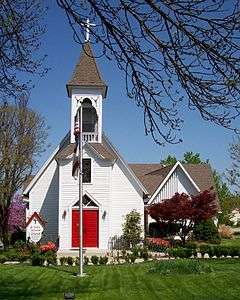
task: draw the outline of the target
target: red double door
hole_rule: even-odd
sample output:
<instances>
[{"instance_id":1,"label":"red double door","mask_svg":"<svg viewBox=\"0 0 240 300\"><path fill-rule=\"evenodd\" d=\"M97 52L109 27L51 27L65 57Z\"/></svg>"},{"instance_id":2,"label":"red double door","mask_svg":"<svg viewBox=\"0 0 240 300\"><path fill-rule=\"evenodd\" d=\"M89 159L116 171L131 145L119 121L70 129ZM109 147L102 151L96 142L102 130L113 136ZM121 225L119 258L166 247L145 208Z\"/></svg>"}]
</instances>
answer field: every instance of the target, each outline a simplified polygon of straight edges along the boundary
<instances>
[{"instance_id":1,"label":"red double door","mask_svg":"<svg viewBox=\"0 0 240 300\"><path fill-rule=\"evenodd\" d=\"M83 247L98 247L99 243L99 226L98 222L99 218L99 214L98 210L84 209L83 210ZM80 217L79 210L72 210L72 247L79 247L79 233Z\"/></svg>"}]
</instances>

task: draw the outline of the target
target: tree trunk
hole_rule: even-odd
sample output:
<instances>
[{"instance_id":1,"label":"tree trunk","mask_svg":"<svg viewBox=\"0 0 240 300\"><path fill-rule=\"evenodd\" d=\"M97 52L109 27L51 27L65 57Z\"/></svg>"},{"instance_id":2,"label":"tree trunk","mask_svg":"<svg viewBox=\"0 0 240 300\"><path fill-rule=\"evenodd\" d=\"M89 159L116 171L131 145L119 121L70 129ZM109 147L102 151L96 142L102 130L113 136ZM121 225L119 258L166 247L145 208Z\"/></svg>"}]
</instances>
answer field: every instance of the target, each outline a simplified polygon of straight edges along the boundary
<instances>
[{"instance_id":1,"label":"tree trunk","mask_svg":"<svg viewBox=\"0 0 240 300\"><path fill-rule=\"evenodd\" d=\"M2 240L3 246L4 244L4 249L7 249L9 246L9 239L10 235L8 225L8 209L4 208L2 204L1 211L1 216L0 233L0 237Z\"/></svg>"}]
</instances>

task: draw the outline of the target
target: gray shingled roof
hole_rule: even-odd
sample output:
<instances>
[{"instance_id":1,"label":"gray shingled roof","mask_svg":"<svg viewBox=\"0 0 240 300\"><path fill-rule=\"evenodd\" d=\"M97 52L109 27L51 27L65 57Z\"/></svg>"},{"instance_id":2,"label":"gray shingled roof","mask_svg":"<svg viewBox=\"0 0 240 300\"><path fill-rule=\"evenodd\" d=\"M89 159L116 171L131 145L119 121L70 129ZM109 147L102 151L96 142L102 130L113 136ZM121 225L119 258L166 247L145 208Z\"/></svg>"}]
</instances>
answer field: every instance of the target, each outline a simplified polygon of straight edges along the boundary
<instances>
[{"instance_id":1,"label":"gray shingled roof","mask_svg":"<svg viewBox=\"0 0 240 300\"><path fill-rule=\"evenodd\" d=\"M117 159L116 155L112 149L111 150L103 135L102 139L102 143L89 143L90 148L91 147L104 159L114 161L112 160ZM55 157L56 160L59 160L64 159L73 154L73 152L75 144L71 143L66 144L61 147Z\"/></svg>"},{"instance_id":2,"label":"gray shingled roof","mask_svg":"<svg viewBox=\"0 0 240 300\"><path fill-rule=\"evenodd\" d=\"M103 92L103 96L105 97L107 89L107 85L106 84L102 78L100 73L94 56L91 47L90 42L88 42L84 44L82 53L81 53L79 61L75 67L74 71L71 78L68 82L67 85L68 96L70 96L70 92L72 87L74 86L89 87L98 87L102 88Z\"/></svg>"},{"instance_id":3,"label":"gray shingled roof","mask_svg":"<svg viewBox=\"0 0 240 300\"><path fill-rule=\"evenodd\" d=\"M166 177L174 165L165 166L158 164L128 164L132 169L136 175L146 188L150 195L153 195L154 193ZM215 187L213 177L212 170L208 164L183 164L184 167L196 184L197 184L201 191L202 191L212 188L210 187Z\"/></svg>"}]
</instances>

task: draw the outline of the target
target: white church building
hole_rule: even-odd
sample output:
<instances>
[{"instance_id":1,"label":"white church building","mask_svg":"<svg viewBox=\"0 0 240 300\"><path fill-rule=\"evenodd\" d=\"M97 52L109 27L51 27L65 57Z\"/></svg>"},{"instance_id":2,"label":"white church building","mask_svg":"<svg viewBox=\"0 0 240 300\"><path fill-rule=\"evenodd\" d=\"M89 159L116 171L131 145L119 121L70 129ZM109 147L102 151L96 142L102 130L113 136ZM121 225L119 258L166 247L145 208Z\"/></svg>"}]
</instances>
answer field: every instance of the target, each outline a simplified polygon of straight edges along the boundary
<instances>
[{"instance_id":1,"label":"white church building","mask_svg":"<svg viewBox=\"0 0 240 300\"><path fill-rule=\"evenodd\" d=\"M189 164L183 165L179 162L172 166L165 166L158 163L152 164L129 164L121 155L102 130L102 107L107 96L107 87L100 73L89 42L86 42L71 79L67 84L67 92L71 102L71 117L69 121L70 131L62 140L38 172L25 187L23 192L24 198L28 203L27 216L27 222L34 213L38 214L44 222L42 241L57 241L60 253L77 250L79 244L79 188L78 181L72 175L73 152L75 140L74 135L74 118L78 108L77 103L81 102L83 115L83 206L83 246L87 249L107 250L113 237L121 236L124 219L127 214L134 209L141 214L143 230L147 231L148 218L144 214L145 205L158 202L171 197L177 192L191 194L196 194L213 186L212 170L207 164L195 165ZM29 233L27 227L27 238Z\"/></svg>"}]
</instances>

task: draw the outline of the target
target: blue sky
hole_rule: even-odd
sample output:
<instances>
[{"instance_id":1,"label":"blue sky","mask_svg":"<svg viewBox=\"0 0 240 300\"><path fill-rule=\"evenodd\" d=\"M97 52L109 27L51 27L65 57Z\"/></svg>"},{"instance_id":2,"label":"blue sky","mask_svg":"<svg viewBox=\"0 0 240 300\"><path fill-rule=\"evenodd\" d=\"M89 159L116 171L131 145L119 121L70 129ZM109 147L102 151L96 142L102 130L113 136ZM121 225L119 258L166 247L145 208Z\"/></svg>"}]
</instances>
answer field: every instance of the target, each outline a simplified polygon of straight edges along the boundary
<instances>
[{"instance_id":1,"label":"blue sky","mask_svg":"<svg viewBox=\"0 0 240 300\"><path fill-rule=\"evenodd\" d=\"M229 157L228 148L229 143L233 141L233 132L207 122L202 120L197 112L189 111L183 108L185 122L180 136L183 140L182 144L161 146L155 144L150 136L145 136L143 122L143 114L140 108L136 107L126 95L125 91L123 74L117 68L113 61L111 62L102 58L97 61L103 77L109 86L107 98L103 101L103 126L106 134L128 162L158 162L169 154L178 156L176 157L180 159L185 151L200 152L203 159L210 159L213 167L222 172L229 166L231 162ZM33 81L35 87L31 94L31 98L30 105L44 116L48 125L50 126L49 135L49 140L50 146L47 150L39 159L39 166L45 161L64 135L70 129L70 100L67 96L66 89L66 83L70 78L75 65L80 55L81 47L73 41L71 30L68 25L64 14L59 8L52 4L46 16L47 31L42 40L41 53L47 54L46 65L52 69L42 78L34 78Z\"/></svg>"}]
</instances>

